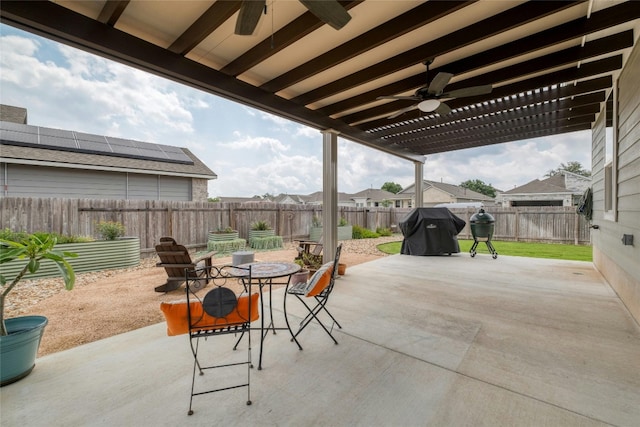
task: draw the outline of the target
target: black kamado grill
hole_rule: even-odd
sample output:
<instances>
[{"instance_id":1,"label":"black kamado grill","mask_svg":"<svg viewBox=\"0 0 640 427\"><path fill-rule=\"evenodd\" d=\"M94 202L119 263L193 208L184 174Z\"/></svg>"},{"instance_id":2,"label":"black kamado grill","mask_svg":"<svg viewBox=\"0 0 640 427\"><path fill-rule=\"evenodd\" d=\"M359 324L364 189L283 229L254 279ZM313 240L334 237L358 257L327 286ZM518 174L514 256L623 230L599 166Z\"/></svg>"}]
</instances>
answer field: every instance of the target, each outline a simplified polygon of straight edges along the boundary
<instances>
[{"instance_id":1,"label":"black kamado grill","mask_svg":"<svg viewBox=\"0 0 640 427\"><path fill-rule=\"evenodd\" d=\"M471 257L475 257L476 253L476 249L480 241L484 241L494 260L497 258L498 254L492 244L491 241L494 231L495 225L495 220L493 216L485 212L484 209L480 209L478 212L471 216L470 221L470 226L474 241L474 242L470 250Z\"/></svg>"}]
</instances>

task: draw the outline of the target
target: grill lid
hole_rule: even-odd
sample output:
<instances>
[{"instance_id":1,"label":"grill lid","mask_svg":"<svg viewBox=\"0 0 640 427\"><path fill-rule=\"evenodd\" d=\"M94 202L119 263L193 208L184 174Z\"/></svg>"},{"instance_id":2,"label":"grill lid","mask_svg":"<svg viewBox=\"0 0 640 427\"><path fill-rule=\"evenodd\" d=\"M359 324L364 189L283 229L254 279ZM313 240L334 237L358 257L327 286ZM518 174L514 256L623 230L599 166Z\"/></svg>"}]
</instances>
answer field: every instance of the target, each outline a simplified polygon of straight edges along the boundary
<instances>
[{"instance_id":1,"label":"grill lid","mask_svg":"<svg viewBox=\"0 0 640 427\"><path fill-rule=\"evenodd\" d=\"M485 224L494 223L495 219L491 214L487 213L481 208L478 212L471 216L470 221L471 224Z\"/></svg>"}]
</instances>

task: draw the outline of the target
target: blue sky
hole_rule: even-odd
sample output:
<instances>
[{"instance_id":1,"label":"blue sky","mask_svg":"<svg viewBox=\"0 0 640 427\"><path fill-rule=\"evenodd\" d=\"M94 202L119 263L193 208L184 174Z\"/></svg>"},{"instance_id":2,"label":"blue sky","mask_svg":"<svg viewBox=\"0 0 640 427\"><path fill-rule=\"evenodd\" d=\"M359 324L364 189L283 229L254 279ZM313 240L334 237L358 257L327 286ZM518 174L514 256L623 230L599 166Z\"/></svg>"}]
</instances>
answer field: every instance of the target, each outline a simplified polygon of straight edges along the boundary
<instances>
[{"instance_id":1,"label":"blue sky","mask_svg":"<svg viewBox=\"0 0 640 427\"><path fill-rule=\"evenodd\" d=\"M308 194L322 189L322 138L319 131L173 82L4 25L0 24L0 103L27 108L29 124L178 146L187 147L219 176L209 183L209 197L275 194ZM587 169L591 168L591 131L575 133L490 146L428 156L424 168L424 178L454 184L471 179L479 179L501 190L507 190L538 178L563 163L578 161ZM339 138L338 155L338 188L340 192L353 193L369 188L379 188L388 180L406 187L414 181L414 163Z\"/></svg>"}]
</instances>

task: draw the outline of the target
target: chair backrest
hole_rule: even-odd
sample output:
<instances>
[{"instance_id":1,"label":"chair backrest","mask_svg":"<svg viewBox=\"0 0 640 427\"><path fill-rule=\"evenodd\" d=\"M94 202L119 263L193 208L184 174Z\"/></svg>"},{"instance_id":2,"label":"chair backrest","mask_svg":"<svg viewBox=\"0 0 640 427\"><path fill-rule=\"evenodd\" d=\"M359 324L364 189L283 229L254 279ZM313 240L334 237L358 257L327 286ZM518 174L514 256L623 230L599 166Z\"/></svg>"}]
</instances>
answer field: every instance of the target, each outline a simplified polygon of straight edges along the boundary
<instances>
[{"instance_id":1,"label":"chair backrest","mask_svg":"<svg viewBox=\"0 0 640 427\"><path fill-rule=\"evenodd\" d=\"M198 268L186 272L187 314L190 333L215 332L225 329L231 332L250 327L249 324L259 318L259 293L252 292L251 279L251 265L244 267L235 267L229 266L211 266ZM207 277L212 288L202 297L196 294L199 277ZM237 273L242 269L242 282L239 281ZM247 291L241 293L243 289Z\"/></svg>"},{"instance_id":2,"label":"chair backrest","mask_svg":"<svg viewBox=\"0 0 640 427\"><path fill-rule=\"evenodd\" d=\"M319 295L325 297L332 291L338 272L338 265L342 247L341 243L336 250L334 260L321 266L308 281L305 294L306 297L313 297Z\"/></svg>"},{"instance_id":3,"label":"chair backrest","mask_svg":"<svg viewBox=\"0 0 640 427\"><path fill-rule=\"evenodd\" d=\"M330 283L325 290L325 292L330 293L332 290L335 283L335 280L338 276L338 270L339 260L341 255L342 243L337 246L333 262L333 267L331 276Z\"/></svg>"},{"instance_id":4,"label":"chair backrest","mask_svg":"<svg viewBox=\"0 0 640 427\"><path fill-rule=\"evenodd\" d=\"M160 261L161 266L165 267L168 277L184 277L185 268L194 269L196 266L192 260L187 248L185 246L177 244L173 238L169 237L163 237L155 248Z\"/></svg>"}]
</instances>

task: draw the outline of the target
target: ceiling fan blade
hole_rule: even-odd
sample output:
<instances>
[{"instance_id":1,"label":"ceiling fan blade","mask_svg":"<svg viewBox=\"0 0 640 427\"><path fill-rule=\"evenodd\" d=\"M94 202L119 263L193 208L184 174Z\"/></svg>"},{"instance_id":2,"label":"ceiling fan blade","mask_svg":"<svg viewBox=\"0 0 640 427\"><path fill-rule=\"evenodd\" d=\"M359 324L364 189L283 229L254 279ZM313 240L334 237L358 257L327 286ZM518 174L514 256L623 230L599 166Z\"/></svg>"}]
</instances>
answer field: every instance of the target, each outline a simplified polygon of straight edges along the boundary
<instances>
[{"instance_id":1,"label":"ceiling fan blade","mask_svg":"<svg viewBox=\"0 0 640 427\"><path fill-rule=\"evenodd\" d=\"M336 0L325 0L321 1L315 0L299 0L306 8L318 18L335 29L339 30L350 21L351 17L345 8Z\"/></svg>"},{"instance_id":2,"label":"ceiling fan blade","mask_svg":"<svg viewBox=\"0 0 640 427\"><path fill-rule=\"evenodd\" d=\"M412 96L380 96L375 99L380 100L385 99L398 100L406 100L419 101L422 99L414 95L410 95Z\"/></svg>"},{"instance_id":3,"label":"ceiling fan blade","mask_svg":"<svg viewBox=\"0 0 640 427\"><path fill-rule=\"evenodd\" d=\"M453 76L453 74L443 72L439 72L434 78L429 85L428 90L429 94L440 94Z\"/></svg>"},{"instance_id":4,"label":"ceiling fan blade","mask_svg":"<svg viewBox=\"0 0 640 427\"><path fill-rule=\"evenodd\" d=\"M266 3L266 0L244 0L241 5L236 23L235 32L236 35L252 35L257 25Z\"/></svg>"},{"instance_id":5,"label":"ceiling fan blade","mask_svg":"<svg viewBox=\"0 0 640 427\"><path fill-rule=\"evenodd\" d=\"M407 112L412 110L417 109L417 105L411 105L413 106L406 107L387 117L387 119L393 119Z\"/></svg>"},{"instance_id":6,"label":"ceiling fan blade","mask_svg":"<svg viewBox=\"0 0 640 427\"><path fill-rule=\"evenodd\" d=\"M492 85L484 85L478 86L464 88L450 91L441 95L441 97L446 98L456 98L474 96L488 94L492 92Z\"/></svg>"},{"instance_id":7,"label":"ceiling fan blade","mask_svg":"<svg viewBox=\"0 0 640 427\"><path fill-rule=\"evenodd\" d=\"M440 103L440 105L433 111L441 116L447 115L452 111L450 107L446 104L444 103Z\"/></svg>"}]
</instances>

